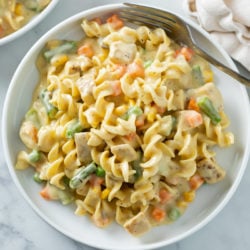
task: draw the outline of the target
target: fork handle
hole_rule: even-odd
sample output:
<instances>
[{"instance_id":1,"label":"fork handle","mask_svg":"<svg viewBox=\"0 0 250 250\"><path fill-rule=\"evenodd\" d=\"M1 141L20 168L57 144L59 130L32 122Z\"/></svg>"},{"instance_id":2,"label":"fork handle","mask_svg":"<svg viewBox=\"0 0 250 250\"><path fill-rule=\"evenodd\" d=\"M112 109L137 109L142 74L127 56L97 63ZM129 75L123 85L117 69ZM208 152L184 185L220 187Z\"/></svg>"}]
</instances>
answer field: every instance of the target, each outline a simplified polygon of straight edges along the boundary
<instances>
[{"instance_id":1,"label":"fork handle","mask_svg":"<svg viewBox=\"0 0 250 250\"><path fill-rule=\"evenodd\" d=\"M222 71L227 74L229 75L243 84L247 86L250 86L250 79L249 79L246 77L231 69L220 62L211 56L206 52L202 49L197 46L194 46L193 49L195 52L197 54L205 59Z\"/></svg>"}]
</instances>

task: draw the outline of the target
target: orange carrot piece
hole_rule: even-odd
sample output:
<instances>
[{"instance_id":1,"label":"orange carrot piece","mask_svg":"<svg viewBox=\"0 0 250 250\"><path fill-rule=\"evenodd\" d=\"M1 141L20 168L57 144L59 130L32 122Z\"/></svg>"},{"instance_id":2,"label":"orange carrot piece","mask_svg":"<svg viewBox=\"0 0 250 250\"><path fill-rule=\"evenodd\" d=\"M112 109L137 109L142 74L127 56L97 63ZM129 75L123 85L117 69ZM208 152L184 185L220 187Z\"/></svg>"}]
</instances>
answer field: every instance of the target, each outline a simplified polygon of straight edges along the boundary
<instances>
[{"instance_id":1,"label":"orange carrot piece","mask_svg":"<svg viewBox=\"0 0 250 250\"><path fill-rule=\"evenodd\" d=\"M160 222L164 220L166 216L166 213L163 209L156 207L152 210L152 217L158 222Z\"/></svg>"},{"instance_id":2,"label":"orange carrot piece","mask_svg":"<svg viewBox=\"0 0 250 250\"><path fill-rule=\"evenodd\" d=\"M125 134L125 138L129 141L133 141L136 137L136 133L132 132L133 133L130 133L126 135Z\"/></svg>"},{"instance_id":3,"label":"orange carrot piece","mask_svg":"<svg viewBox=\"0 0 250 250\"><path fill-rule=\"evenodd\" d=\"M189 181L190 188L193 190L197 190L204 182L204 179L198 174L196 174L192 176Z\"/></svg>"},{"instance_id":4,"label":"orange carrot piece","mask_svg":"<svg viewBox=\"0 0 250 250\"><path fill-rule=\"evenodd\" d=\"M201 114L195 111L190 111L189 114L187 114L185 118L187 122L190 126L190 127L194 128L197 127L203 123L203 119Z\"/></svg>"},{"instance_id":5,"label":"orange carrot piece","mask_svg":"<svg viewBox=\"0 0 250 250\"><path fill-rule=\"evenodd\" d=\"M198 112L200 111L200 109L195 99L194 98L190 98L189 102L188 103L187 109L192 110L194 110Z\"/></svg>"},{"instance_id":6,"label":"orange carrot piece","mask_svg":"<svg viewBox=\"0 0 250 250\"><path fill-rule=\"evenodd\" d=\"M172 196L170 192L166 189L165 188L161 188L159 192L160 201L162 204L166 204L170 199L171 201Z\"/></svg>"},{"instance_id":7,"label":"orange carrot piece","mask_svg":"<svg viewBox=\"0 0 250 250\"><path fill-rule=\"evenodd\" d=\"M176 49L175 55L178 56L180 54L182 54L188 62L191 61L192 58L194 54L194 52L191 48L187 47L183 47L181 48L177 50Z\"/></svg>"},{"instance_id":8,"label":"orange carrot piece","mask_svg":"<svg viewBox=\"0 0 250 250\"><path fill-rule=\"evenodd\" d=\"M78 55L84 55L90 58L94 55L94 52L90 44L85 44L81 46L80 46L77 51Z\"/></svg>"},{"instance_id":9,"label":"orange carrot piece","mask_svg":"<svg viewBox=\"0 0 250 250\"><path fill-rule=\"evenodd\" d=\"M93 21L100 25L102 24L102 20L99 18L97 17L91 20L92 21Z\"/></svg>"},{"instance_id":10,"label":"orange carrot piece","mask_svg":"<svg viewBox=\"0 0 250 250\"><path fill-rule=\"evenodd\" d=\"M141 115L139 115L136 119L135 123L136 127L140 127L144 125L145 123L145 115L143 114Z\"/></svg>"},{"instance_id":11,"label":"orange carrot piece","mask_svg":"<svg viewBox=\"0 0 250 250\"><path fill-rule=\"evenodd\" d=\"M114 29L119 29L123 27L124 26L124 22L118 17L119 16L115 14L111 16L107 19L107 23L113 24L112 25Z\"/></svg>"},{"instance_id":12,"label":"orange carrot piece","mask_svg":"<svg viewBox=\"0 0 250 250\"><path fill-rule=\"evenodd\" d=\"M128 65L128 69L127 69L130 76L135 78L136 77L144 77L144 72L145 74L144 68L142 64L137 62L134 62Z\"/></svg>"},{"instance_id":13,"label":"orange carrot piece","mask_svg":"<svg viewBox=\"0 0 250 250\"><path fill-rule=\"evenodd\" d=\"M101 177L95 176L97 175L92 174L90 180L89 180L91 187L98 187L104 183L105 179Z\"/></svg>"},{"instance_id":14,"label":"orange carrot piece","mask_svg":"<svg viewBox=\"0 0 250 250\"><path fill-rule=\"evenodd\" d=\"M49 189L47 185L40 191L40 194L43 198L47 200L51 200L51 197L49 193Z\"/></svg>"},{"instance_id":15,"label":"orange carrot piece","mask_svg":"<svg viewBox=\"0 0 250 250\"><path fill-rule=\"evenodd\" d=\"M112 96L119 96L122 92L121 85L120 81L114 81L114 83L113 81L111 85L113 92Z\"/></svg>"}]
</instances>

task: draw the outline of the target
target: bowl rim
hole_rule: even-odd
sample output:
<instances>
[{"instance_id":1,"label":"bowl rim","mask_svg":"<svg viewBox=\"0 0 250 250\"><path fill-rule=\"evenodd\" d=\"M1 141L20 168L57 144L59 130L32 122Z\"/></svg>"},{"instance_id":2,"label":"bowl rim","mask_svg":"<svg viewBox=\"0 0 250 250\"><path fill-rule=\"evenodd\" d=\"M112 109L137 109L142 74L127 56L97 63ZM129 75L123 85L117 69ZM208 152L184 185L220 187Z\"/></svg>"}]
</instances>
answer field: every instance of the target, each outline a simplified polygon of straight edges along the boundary
<instances>
[{"instance_id":1,"label":"bowl rim","mask_svg":"<svg viewBox=\"0 0 250 250\"><path fill-rule=\"evenodd\" d=\"M60 228L57 224L52 221L42 212L39 209L33 202L23 188L16 175L15 170L12 165L10 155L8 149L8 140L5 132L8 126L6 122L8 115L8 107L10 103L12 90L14 87L18 76L22 70L23 63L27 63L28 58L32 56L41 45L46 41L48 37L62 28L65 24L72 23L83 18L102 11L114 11L125 6L121 2L116 4L105 4L85 10L71 16L59 23L49 30L31 47L18 66L14 74L6 94L3 110L2 129L2 136L3 148L6 162L12 179L24 198L32 208L41 218L58 231L71 238L83 244L101 249L111 249L107 247L103 247L101 242L91 243L82 241L73 235L72 233ZM240 183L246 168L250 151L250 129L247 132L246 138L248 138L248 143L245 148L245 152L242 158L242 162L240 170L230 189L222 200L211 213L193 227L186 232L169 239L154 243L150 243L146 245L140 245L133 248L133 249L140 250L152 249L169 245L179 241L194 233L200 229L213 219L225 206L232 197ZM229 66L236 70L237 69L233 61L223 48L210 37L208 33L191 20L183 17L173 11L168 11L184 19L191 27L203 36L210 41L211 45L218 50L218 51L226 61ZM241 85L239 87L247 104L245 112L250 113L249 97L246 90L245 86ZM246 118L250 124L250 117L246 117ZM145 6L156 7L152 5L148 5L144 4ZM116 249L129 249L125 247Z\"/></svg>"},{"instance_id":2,"label":"bowl rim","mask_svg":"<svg viewBox=\"0 0 250 250\"><path fill-rule=\"evenodd\" d=\"M59 2L59 0L51 0L51 1L47 7L39 13L34 16L30 21L19 29L12 33L2 38L0 38L0 46L4 45L20 37L36 26L38 24L50 13Z\"/></svg>"}]
</instances>

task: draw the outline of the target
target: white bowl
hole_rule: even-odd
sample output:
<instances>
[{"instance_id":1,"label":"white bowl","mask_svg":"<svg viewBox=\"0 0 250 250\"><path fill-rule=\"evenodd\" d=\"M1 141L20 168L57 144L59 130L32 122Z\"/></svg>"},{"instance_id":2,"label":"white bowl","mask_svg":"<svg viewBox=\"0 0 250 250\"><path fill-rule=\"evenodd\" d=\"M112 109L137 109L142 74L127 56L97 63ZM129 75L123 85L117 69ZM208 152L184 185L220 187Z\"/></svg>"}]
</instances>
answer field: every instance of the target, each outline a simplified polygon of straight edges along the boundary
<instances>
[{"instance_id":1,"label":"white bowl","mask_svg":"<svg viewBox=\"0 0 250 250\"><path fill-rule=\"evenodd\" d=\"M203 187L199 191L195 200L190 206L182 217L176 222L170 225L153 228L150 232L139 238L132 237L121 227L114 223L106 229L99 229L85 216L81 217L75 216L73 208L69 206L65 207L56 202L48 202L44 200L38 195L39 187L32 179L32 171L15 171L14 167L18 151L24 147L19 138L19 129L21 121L29 107L32 99L32 94L38 82L38 74L35 63L38 54L44 45L46 41L54 38L67 39L79 39L83 35L79 24L83 18L93 18L97 16L109 15L124 7L120 4L117 5L108 5L88 10L71 17L55 27L43 36L30 50L24 58L16 71L9 87L4 105L2 124L2 134L3 138L4 152L11 176L24 197L32 207L42 218L59 231L72 238L87 245L103 249L144 249L151 249L167 245L175 242L195 232L209 222L226 204L232 196L238 186L243 174L248 160L250 140L250 115L248 95L245 88L234 80L214 68L216 82L218 87L222 93L224 99L226 112L231 120L231 124L229 130L235 134L235 144L229 148L217 151L217 160L226 170L227 174L225 180L213 186L208 185ZM189 22L193 28L193 32L198 42L220 61L235 69L234 64L224 51L216 44L211 41L208 35L198 27Z\"/></svg>"},{"instance_id":2,"label":"white bowl","mask_svg":"<svg viewBox=\"0 0 250 250\"><path fill-rule=\"evenodd\" d=\"M43 20L53 9L59 1L60 0L51 0L50 4L42 11L36 15L25 25L16 31L2 38L0 38L0 46L12 41L16 39L30 30Z\"/></svg>"}]
</instances>

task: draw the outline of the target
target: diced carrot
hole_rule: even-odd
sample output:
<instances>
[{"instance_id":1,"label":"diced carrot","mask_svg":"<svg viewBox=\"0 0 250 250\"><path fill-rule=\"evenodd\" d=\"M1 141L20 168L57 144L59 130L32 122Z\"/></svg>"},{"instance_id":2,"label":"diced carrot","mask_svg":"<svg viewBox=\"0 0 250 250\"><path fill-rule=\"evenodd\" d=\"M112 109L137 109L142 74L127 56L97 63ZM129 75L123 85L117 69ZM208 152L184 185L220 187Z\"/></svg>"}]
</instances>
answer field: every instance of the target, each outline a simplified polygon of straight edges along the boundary
<instances>
[{"instance_id":1,"label":"diced carrot","mask_svg":"<svg viewBox=\"0 0 250 250\"><path fill-rule=\"evenodd\" d=\"M107 19L107 23L113 24L112 25L114 29L119 29L123 27L124 26L124 22L118 17L119 16L115 14L111 16Z\"/></svg>"},{"instance_id":2,"label":"diced carrot","mask_svg":"<svg viewBox=\"0 0 250 250\"><path fill-rule=\"evenodd\" d=\"M152 210L152 217L158 222L160 222L164 220L166 216L166 213L163 209L156 207Z\"/></svg>"},{"instance_id":3,"label":"diced carrot","mask_svg":"<svg viewBox=\"0 0 250 250\"><path fill-rule=\"evenodd\" d=\"M159 192L160 202L163 204L167 203L172 197L171 193L166 189L165 188L161 188Z\"/></svg>"},{"instance_id":4,"label":"diced carrot","mask_svg":"<svg viewBox=\"0 0 250 250\"><path fill-rule=\"evenodd\" d=\"M121 85L120 81L114 81L114 83L113 81L111 85L112 87L113 92L112 96L119 96L122 92Z\"/></svg>"},{"instance_id":5,"label":"diced carrot","mask_svg":"<svg viewBox=\"0 0 250 250\"><path fill-rule=\"evenodd\" d=\"M167 110L166 109L165 107L161 107L156 104L154 104L153 107L155 107L157 111L158 114L165 114L163 113Z\"/></svg>"},{"instance_id":6,"label":"diced carrot","mask_svg":"<svg viewBox=\"0 0 250 250\"><path fill-rule=\"evenodd\" d=\"M90 58L94 55L94 52L90 44L85 44L81 46L80 46L77 51L78 55L84 55Z\"/></svg>"},{"instance_id":7,"label":"diced carrot","mask_svg":"<svg viewBox=\"0 0 250 250\"><path fill-rule=\"evenodd\" d=\"M102 24L102 20L99 18L97 17L91 20L92 21L93 21L100 25Z\"/></svg>"},{"instance_id":8,"label":"diced carrot","mask_svg":"<svg viewBox=\"0 0 250 250\"><path fill-rule=\"evenodd\" d=\"M200 109L195 99L194 98L190 98L189 102L188 103L187 109L192 110L194 110L198 112L200 111Z\"/></svg>"},{"instance_id":9,"label":"diced carrot","mask_svg":"<svg viewBox=\"0 0 250 250\"><path fill-rule=\"evenodd\" d=\"M51 197L49 193L49 189L47 185L40 191L40 194L43 198L47 200L51 200Z\"/></svg>"},{"instance_id":10,"label":"diced carrot","mask_svg":"<svg viewBox=\"0 0 250 250\"><path fill-rule=\"evenodd\" d=\"M132 133L134 132L130 133L126 135L125 134L125 138L129 141L133 141L136 137L136 133Z\"/></svg>"},{"instance_id":11,"label":"diced carrot","mask_svg":"<svg viewBox=\"0 0 250 250\"><path fill-rule=\"evenodd\" d=\"M92 174L90 179L89 181L91 186L94 187L98 187L104 183L105 179L101 177L99 177L94 174Z\"/></svg>"},{"instance_id":12,"label":"diced carrot","mask_svg":"<svg viewBox=\"0 0 250 250\"><path fill-rule=\"evenodd\" d=\"M175 56L179 56L177 55L182 54L188 62L191 61L192 58L194 54L194 52L191 48L187 47L183 47L175 51Z\"/></svg>"},{"instance_id":13,"label":"diced carrot","mask_svg":"<svg viewBox=\"0 0 250 250\"><path fill-rule=\"evenodd\" d=\"M127 69L126 65L118 64L116 64L112 69L114 73L115 71L117 78L120 78L126 73Z\"/></svg>"},{"instance_id":14,"label":"diced carrot","mask_svg":"<svg viewBox=\"0 0 250 250\"><path fill-rule=\"evenodd\" d=\"M138 62L134 62L128 65L128 69L127 70L130 76L135 78L136 77L144 77L144 68L142 64Z\"/></svg>"},{"instance_id":15,"label":"diced carrot","mask_svg":"<svg viewBox=\"0 0 250 250\"><path fill-rule=\"evenodd\" d=\"M135 123L136 127L140 127L144 125L145 123L145 115L143 114L138 116L137 117Z\"/></svg>"},{"instance_id":16,"label":"diced carrot","mask_svg":"<svg viewBox=\"0 0 250 250\"><path fill-rule=\"evenodd\" d=\"M192 176L189 181L190 188L193 190L197 190L204 182L204 179L198 174L196 174Z\"/></svg>"},{"instance_id":17,"label":"diced carrot","mask_svg":"<svg viewBox=\"0 0 250 250\"><path fill-rule=\"evenodd\" d=\"M191 111L187 113L185 117L185 118L187 122L190 126L190 127L194 128L197 127L203 123L203 119L201 114L195 111L193 111L189 110Z\"/></svg>"}]
</instances>

